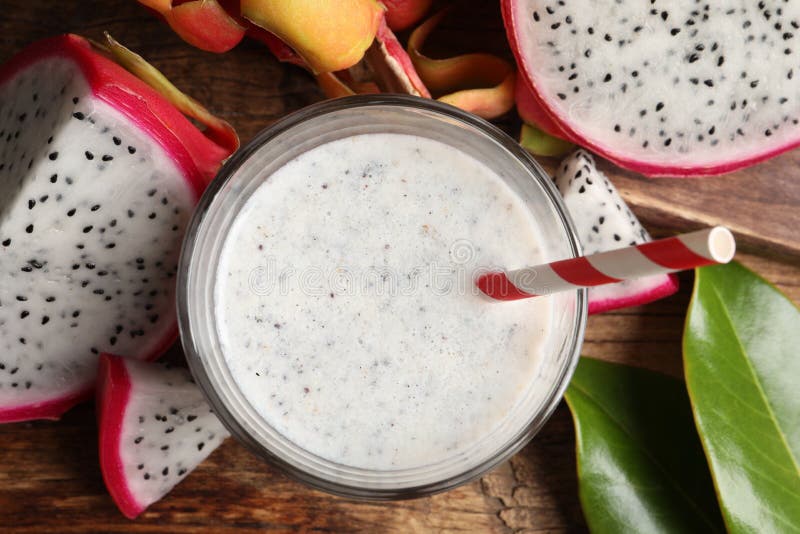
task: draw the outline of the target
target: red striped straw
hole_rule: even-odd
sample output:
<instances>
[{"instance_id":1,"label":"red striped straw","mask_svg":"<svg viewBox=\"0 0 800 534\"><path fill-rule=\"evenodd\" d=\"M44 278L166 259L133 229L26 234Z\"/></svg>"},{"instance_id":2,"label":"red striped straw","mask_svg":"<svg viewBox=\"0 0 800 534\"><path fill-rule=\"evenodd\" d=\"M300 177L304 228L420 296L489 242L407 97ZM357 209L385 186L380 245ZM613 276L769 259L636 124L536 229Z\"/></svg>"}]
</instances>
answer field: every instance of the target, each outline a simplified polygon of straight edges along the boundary
<instances>
[{"instance_id":1,"label":"red striped straw","mask_svg":"<svg viewBox=\"0 0 800 534\"><path fill-rule=\"evenodd\" d=\"M735 254L735 241L731 232L725 227L719 226L619 249L506 272L492 272L480 275L475 283L482 292L496 300L514 300L618 282L653 275L670 273L702 266L729 262Z\"/></svg>"}]
</instances>

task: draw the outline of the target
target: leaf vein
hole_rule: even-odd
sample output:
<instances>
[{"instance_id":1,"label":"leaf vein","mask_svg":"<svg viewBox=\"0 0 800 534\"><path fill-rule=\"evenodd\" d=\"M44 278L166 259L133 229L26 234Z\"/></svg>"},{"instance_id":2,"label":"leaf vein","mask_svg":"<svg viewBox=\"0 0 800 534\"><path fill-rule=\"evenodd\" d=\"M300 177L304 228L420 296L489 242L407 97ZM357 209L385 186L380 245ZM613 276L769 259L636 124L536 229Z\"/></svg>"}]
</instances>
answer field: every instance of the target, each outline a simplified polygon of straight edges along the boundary
<instances>
[{"instance_id":1,"label":"leaf vein","mask_svg":"<svg viewBox=\"0 0 800 534\"><path fill-rule=\"evenodd\" d=\"M712 283L711 288L720 305L735 340L740 350L740 354L751 373L753 382L766 408L767 412L784 447L795 468L795 473L800 475L800 467L789 446L785 435L776 418L771 405L767 396L763 389L742 342L739 333L736 329L732 318L716 286Z\"/></svg>"}]
</instances>

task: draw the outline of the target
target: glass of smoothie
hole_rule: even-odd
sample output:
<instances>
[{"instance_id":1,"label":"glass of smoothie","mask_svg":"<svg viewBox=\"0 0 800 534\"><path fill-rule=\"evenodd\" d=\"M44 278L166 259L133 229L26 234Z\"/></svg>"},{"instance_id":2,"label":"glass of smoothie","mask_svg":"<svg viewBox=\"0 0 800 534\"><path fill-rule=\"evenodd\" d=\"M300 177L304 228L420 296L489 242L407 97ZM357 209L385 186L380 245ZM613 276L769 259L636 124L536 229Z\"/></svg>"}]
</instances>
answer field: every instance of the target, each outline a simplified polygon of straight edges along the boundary
<instances>
[{"instance_id":1,"label":"glass of smoothie","mask_svg":"<svg viewBox=\"0 0 800 534\"><path fill-rule=\"evenodd\" d=\"M580 249L571 222L549 177L513 140L483 120L446 105L412 97L378 95L337 99L312 106L285 118L260 134L228 162L204 195L188 231L180 262L178 306L182 340L192 371L221 420L240 441L299 480L335 494L370 499L408 498L445 490L475 478L515 453L534 436L558 404L579 356L586 319L586 290L509 302L490 301L474 287L473 279L484 270L512 269L580 255Z\"/></svg>"}]
</instances>

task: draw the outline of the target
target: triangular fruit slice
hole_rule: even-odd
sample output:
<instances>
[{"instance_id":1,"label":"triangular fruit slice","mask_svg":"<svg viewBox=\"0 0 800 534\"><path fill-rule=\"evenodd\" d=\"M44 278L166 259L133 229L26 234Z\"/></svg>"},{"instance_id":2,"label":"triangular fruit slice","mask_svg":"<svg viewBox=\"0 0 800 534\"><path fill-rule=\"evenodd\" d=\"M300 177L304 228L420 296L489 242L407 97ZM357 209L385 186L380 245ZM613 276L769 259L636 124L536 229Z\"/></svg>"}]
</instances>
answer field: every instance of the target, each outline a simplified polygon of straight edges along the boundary
<instances>
[{"instance_id":1,"label":"triangular fruit slice","mask_svg":"<svg viewBox=\"0 0 800 534\"><path fill-rule=\"evenodd\" d=\"M187 370L104 354L100 356L97 393L100 462L104 480L113 499L126 517L135 518L150 505L163 497L230 435L213 412Z\"/></svg>"}]
</instances>

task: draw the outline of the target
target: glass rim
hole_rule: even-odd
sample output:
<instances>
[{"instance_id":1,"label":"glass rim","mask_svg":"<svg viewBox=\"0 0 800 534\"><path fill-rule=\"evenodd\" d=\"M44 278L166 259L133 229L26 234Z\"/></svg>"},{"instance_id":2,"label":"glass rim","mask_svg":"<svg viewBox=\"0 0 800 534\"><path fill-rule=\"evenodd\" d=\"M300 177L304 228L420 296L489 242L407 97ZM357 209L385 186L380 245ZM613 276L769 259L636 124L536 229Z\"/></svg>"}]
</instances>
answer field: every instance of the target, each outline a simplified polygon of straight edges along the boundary
<instances>
[{"instance_id":1,"label":"glass rim","mask_svg":"<svg viewBox=\"0 0 800 534\"><path fill-rule=\"evenodd\" d=\"M191 329L189 279L192 259L198 246L198 232L212 205L226 184L234 177L241 166L260 148L287 131L309 120L336 112L355 108L384 107L408 108L430 112L466 125L485 135L511 154L539 184L549 203L553 207L566 234L570 251L575 256L581 255L581 246L573 223L558 191L548 174L514 139L488 121L450 105L433 100L398 94L379 94L350 96L315 103L288 115L262 130L228 159L201 196L187 228L180 255L177 278L176 305L181 343L191 372L213 410L235 439L259 457L278 467L289 476L314 488L344 497L368 500L392 500L422 497L448 490L476 479L518 452L535 436L550 417L562 399L579 359L587 322L588 296L586 288L576 289L575 333L569 343L567 364L561 367L554 382L555 386L542 403L542 409L496 454L467 470L434 482L399 488L367 488L331 480L302 469L280 457L249 433L233 414L216 390L202 359L194 344Z\"/></svg>"}]
</instances>

